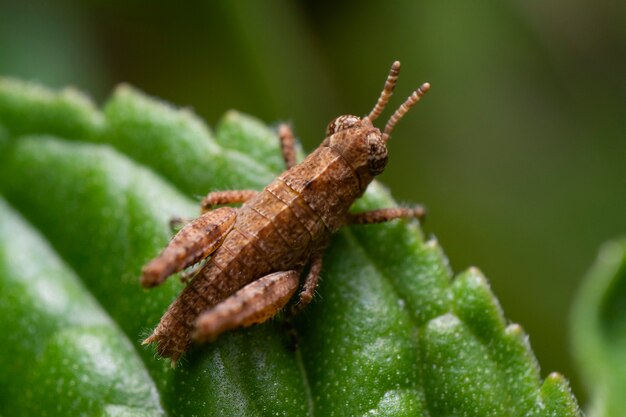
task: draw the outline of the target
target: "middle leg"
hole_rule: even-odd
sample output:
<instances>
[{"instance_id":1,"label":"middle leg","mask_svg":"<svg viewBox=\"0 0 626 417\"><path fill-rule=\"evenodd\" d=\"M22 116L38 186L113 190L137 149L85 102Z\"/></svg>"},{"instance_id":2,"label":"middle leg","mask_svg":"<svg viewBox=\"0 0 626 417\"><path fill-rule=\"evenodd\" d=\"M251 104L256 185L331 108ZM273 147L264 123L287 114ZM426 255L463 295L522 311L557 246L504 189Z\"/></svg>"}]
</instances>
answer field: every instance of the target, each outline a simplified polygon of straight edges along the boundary
<instances>
[{"instance_id":1,"label":"middle leg","mask_svg":"<svg viewBox=\"0 0 626 417\"><path fill-rule=\"evenodd\" d=\"M202 199L201 204L201 212L205 213L214 209L215 206L219 205L235 203L243 203L258 194L258 191L254 190L229 190L227 191L220 191L212 192Z\"/></svg>"},{"instance_id":2,"label":"middle leg","mask_svg":"<svg viewBox=\"0 0 626 417\"><path fill-rule=\"evenodd\" d=\"M424 207L419 205L412 207L397 207L387 208L358 213L349 213L347 219L347 224L353 225L354 224L370 224L381 223L401 218L404 219L416 218L421 220L425 217L426 211Z\"/></svg>"},{"instance_id":3,"label":"middle leg","mask_svg":"<svg viewBox=\"0 0 626 417\"><path fill-rule=\"evenodd\" d=\"M255 190L229 190L225 191L219 191L211 192L201 200L201 214L204 214L215 209L215 206L234 203L243 203L256 195L259 192ZM192 218L186 218L174 216L170 220L170 228L173 232L177 232L186 225L195 220Z\"/></svg>"},{"instance_id":4,"label":"middle leg","mask_svg":"<svg viewBox=\"0 0 626 417\"><path fill-rule=\"evenodd\" d=\"M313 299L320 278L323 261L323 253L318 253L313 256L310 268L304 283L303 289L300 293L298 302L292 306L290 313L294 316L301 312Z\"/></svg>"}]
</instances>

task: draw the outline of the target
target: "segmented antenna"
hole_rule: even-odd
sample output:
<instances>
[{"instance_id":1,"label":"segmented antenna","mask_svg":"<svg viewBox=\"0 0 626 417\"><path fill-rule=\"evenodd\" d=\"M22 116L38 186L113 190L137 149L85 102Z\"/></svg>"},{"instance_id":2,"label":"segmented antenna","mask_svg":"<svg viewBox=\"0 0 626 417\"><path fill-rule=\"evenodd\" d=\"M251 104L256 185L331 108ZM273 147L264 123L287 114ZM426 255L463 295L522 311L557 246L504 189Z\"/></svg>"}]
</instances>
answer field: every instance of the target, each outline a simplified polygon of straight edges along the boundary
<instances>
[{"instance_id":1,"label":"segmented antenna","mask_svg":"<svg viewBox=\"0 0 626 417\"><path fill-rule=\"evenodd\" d=\"M387 142L393 129L398 121L402 118L411 107L417 103L430 88L430 83L424 83L415 91L410 95L407 99L394 113L390 118L386 124L382 138L384 142Z\"/></svg>"},{"instance_id":2,"label":"segmented antenna","mask_svg":"<svg viewBox=\"0 0 626 417\"><path fill-rule=\"evenodd\" d=\"M392 65L388 76L383 89L379 98L375 106L372 110L367 117L371 121L373 121L380 116L385 107L393 93L398 77L400 69L400 61L395 61Z\"/></svg>"}]
</instances>

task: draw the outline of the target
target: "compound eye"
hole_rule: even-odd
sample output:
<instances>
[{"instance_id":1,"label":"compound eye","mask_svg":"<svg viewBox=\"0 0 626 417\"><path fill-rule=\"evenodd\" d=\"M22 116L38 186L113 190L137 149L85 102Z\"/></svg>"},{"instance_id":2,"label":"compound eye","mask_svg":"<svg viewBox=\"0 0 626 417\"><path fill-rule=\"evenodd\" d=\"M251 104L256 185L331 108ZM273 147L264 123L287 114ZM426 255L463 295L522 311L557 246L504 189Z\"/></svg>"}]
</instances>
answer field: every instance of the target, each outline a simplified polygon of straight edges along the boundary
<instances>
[{"instance_id":1,"label":"compound eye","mask_svg":"<svg viewBox=\"0 0 626 417\"><path fill-rule=\"evenodd\" d=\"M360 118L356 116L350 115L344 115L336 118L330 122L328 126L326 131L326 135L329 136L335 133L352 127L357 124L360 120Z\"/></svg>"},{"instance_id":2,"label":"compound eye","mask_svg":"<svg viewBox=\"0 0 626 417\"><path fill-rule=\"evenodd\" d=\"M386 146L381 137L380 134L370 134L367 139L368 139L369 154L368 157L368 166L370 174L376 176L383 172L388 160L388 155Z\"/></svg>"}]
</instances>

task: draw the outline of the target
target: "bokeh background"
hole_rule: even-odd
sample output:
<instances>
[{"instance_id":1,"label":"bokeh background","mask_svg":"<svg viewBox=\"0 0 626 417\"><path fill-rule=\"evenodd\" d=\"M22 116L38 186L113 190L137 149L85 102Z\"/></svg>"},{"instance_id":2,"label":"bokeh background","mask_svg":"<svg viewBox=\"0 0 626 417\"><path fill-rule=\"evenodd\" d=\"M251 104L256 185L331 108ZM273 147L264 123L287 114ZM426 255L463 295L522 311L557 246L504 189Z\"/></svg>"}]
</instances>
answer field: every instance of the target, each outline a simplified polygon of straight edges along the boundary
<instances>
[{"instance_id":1,"label":"bokeh background","mask_svg":"<svg viewBox=\"0 0 626 417\"><path fill-rule=\"evenodd\" d=\"M423 202L431 213L424 230L440 240L456 272L475 264L485 272L511 321L519 322L529 332L544 375L556 369L567 374L579 398L585 398L569 357L567 315L577 287L602 242L626 232L626 2L585 0L373 1L280 1L185 2L97 0L20 1L0 0L0 74L40 81L55 88L71 84L86 91L101 103L118 83L125 82L176 104L192 107L212 125L231 107L255 115L267 122L290 121L308 151L321 142L326 123L338 114L365 114L373 106L392 60L401 59L404 68L391 107L397 106L419 83L430 80L434 89L397 128L390 144L390 164L382 179L400 202Z\"/></svg>"}]
</instances>

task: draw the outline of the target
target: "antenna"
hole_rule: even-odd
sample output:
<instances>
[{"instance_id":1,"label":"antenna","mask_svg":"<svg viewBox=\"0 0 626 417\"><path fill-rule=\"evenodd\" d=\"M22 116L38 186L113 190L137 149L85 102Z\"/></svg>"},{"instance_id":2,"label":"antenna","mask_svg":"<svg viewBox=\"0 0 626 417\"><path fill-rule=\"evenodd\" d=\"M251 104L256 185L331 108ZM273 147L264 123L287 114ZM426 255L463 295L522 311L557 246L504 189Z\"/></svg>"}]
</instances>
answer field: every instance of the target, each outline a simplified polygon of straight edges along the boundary
<instances>
[{"instance_id":1,"label":"antenna","mask_svg":"<svg viewBox=\"0 0 626 417\"><path fill-rule=\"evenodd\" d=\"M381 93L375 106L366 118L373 121L380 116L393 92L397 81L400 69L400 61L395 61L392 65L389 74L385 83L384 88Z\"/></svg>"},{"instance_id":2,"label":"antenna","mask_svg":"<svg viewBox=\"0 0 626 417\"><path fill-rule=\"evenodd\" d=\"M404 116L409 109L419 101L430 88L430 83L424 83L408 97L404 103L398 108L390 118L386 124L382 138L384 142L387 142L393 129L398 121ZM379 102L381 101L379 98ZM382 99L382 93L381 96Z\"/></svg>"}]
</instances>

